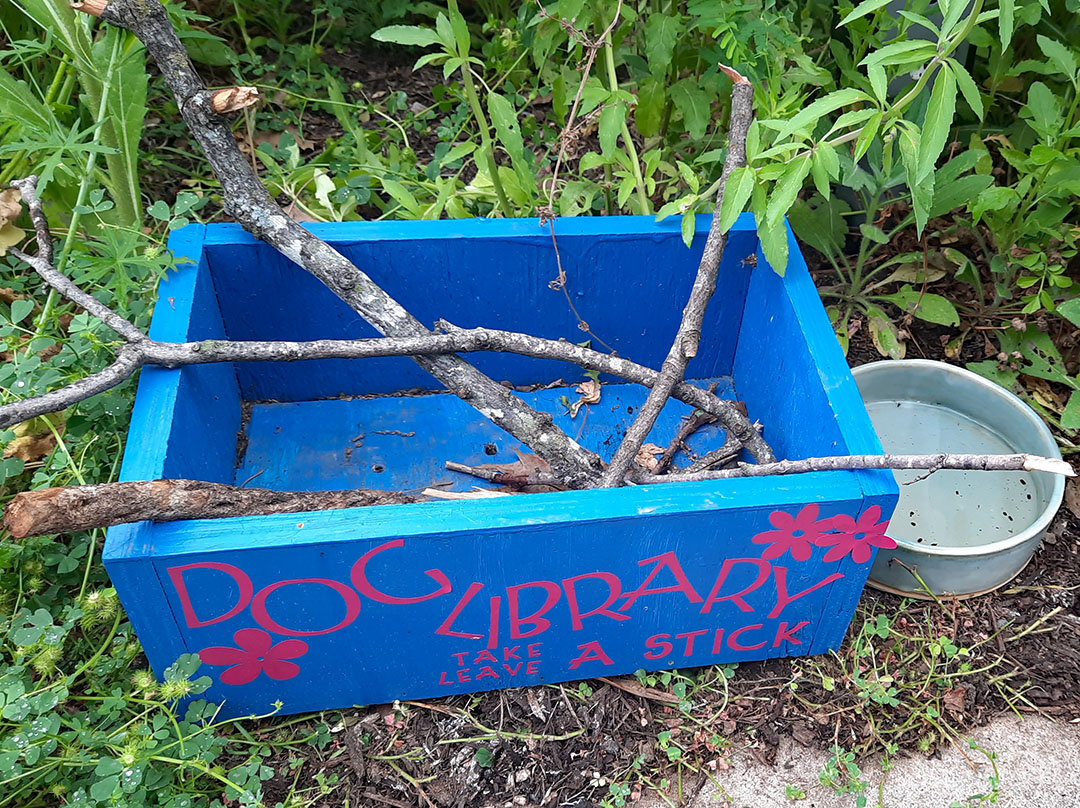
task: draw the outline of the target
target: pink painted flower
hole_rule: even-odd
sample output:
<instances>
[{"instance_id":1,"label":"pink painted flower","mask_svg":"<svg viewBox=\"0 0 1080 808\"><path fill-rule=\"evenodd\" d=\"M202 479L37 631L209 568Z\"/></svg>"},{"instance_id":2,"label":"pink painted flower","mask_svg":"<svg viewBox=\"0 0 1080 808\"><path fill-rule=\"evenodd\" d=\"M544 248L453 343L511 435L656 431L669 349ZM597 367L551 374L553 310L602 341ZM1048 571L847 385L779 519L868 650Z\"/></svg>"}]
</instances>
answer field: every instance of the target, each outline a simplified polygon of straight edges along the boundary
<instances>
[{"instance_id":1,"label":"pink painted flower","mask_svg":"<svg viewBox=\"0 0 1080 808\"><path fill-rule=\"evenodd\" d=\"M271 634L256 628L244 628L234 633L234 641L239 647L212 646L199 651L200 661L213 666L230 665L219 677L222 684L239 685L250 683L263 673L273 680L286 680L294 677L301 671L298 665L288 660L303 656L308 650L308 645L301 640L289 639L273 645Z\"/></svg>"},{"instance_id":2,"label":"pink painted flower","mask_svg":"<svg viewBox=\"0 0 1080 808\"><path fill-rule=\"evenodd\" d=\"M795 517L783 511L774 511L769 517L770 523L777 529L760 533L751 538L754 544L769 544L761 556L766 560L776 559L789 551L794 559L801 562L809 560L812 554L812 546L824 537L824 531L828 529L831 520L817 520L819 509L817 504L809 504L802 508Z\"/></svg>"},{"instance_id":3,"label":"pink painted flower","mask_svg":"<svg viewBox=\"0 0 1080 808\"><path fill-rule=\"evenodd\" d=\"M829 520L831 528L836 532L824 534L814 541L816 545L830 548L823 558L826 563L844 558L848 553L856 563L866 563L872 556L874 547L885 549L896 548L896 541L884 534L888 527L888 522L877 522L881 515L880 506L870 506L856 521L847 515L839 515Z\"/></svg>"}]
</instances>

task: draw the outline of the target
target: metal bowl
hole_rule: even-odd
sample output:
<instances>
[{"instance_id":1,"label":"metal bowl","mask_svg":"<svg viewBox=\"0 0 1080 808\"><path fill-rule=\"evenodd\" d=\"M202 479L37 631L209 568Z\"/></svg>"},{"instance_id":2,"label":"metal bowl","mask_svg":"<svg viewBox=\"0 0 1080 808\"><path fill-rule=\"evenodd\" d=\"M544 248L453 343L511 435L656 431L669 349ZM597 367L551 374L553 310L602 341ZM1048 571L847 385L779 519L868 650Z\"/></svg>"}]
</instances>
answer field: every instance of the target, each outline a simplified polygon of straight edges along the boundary
<instances>
[{"instance_id":1,"label":"metal bowl","mask_svg":"<svg viewBox=\"0 0 1080 808\"><path fill-rule=\"evenodd\" d=\"M1042 472L994 472L943 470L910 485L902 484L924 472L894 471L901 493L888 533L898 544L895 550L879 550L868 581L878 589L917 598L929 598L912 569L934 595L969 597L994 590L1015 577L1032 557L1064 498L1064 477ZM1050 431L1034 411L1012 393L966 369L931 360L878 361L855 368L852 372L884 450L888 453L931 453L940 452L1007 453L1020 452L1060 459L1060 451Z\"/></svg>"}]
</instances>

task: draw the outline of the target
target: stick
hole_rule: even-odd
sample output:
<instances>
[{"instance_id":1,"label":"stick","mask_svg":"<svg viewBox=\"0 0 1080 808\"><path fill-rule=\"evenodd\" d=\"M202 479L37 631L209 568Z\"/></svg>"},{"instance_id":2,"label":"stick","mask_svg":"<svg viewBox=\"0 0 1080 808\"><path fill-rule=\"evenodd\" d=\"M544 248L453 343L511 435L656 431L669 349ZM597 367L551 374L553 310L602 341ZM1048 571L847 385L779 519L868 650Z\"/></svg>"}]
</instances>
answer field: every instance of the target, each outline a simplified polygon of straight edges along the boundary
<instances>
[{"instance_id":1,"label":"stick","mask_svg":"<svg viewBox=\"0 0 1080 808\"><path fill-rule=\"evenodd\" d=\"M289 513L419 501L415 496L368 490L307 492L281 492L262 489L245 489L223 484L186 480L158 480L61 487L18 493L7 506L3 522L14 538L68 532L144 520L167 521L278 513ZM736 469L680 475L639 475L627 481L651 484L790 474L832 470L941 468L998 471L1040 471L1075 476L1071 466L1064 461L1023 454L1003 455L940 454L932 455L863 455L814 458L760 465L744 465ZM555 476L537 473L522 477L447 461L447 468L494 482L523 485L563 485Z\"/></svg>"},{"instance_id":2,"label":"stick","mask_svg":"<svg viewBox=\"0 0 1080 808\"><path fill-rule=\"evenodd\" d=\"M14 538L71 532L147 520L160 522L352 508L372 505L416 502L421 500L411 495L364 489L338 491L292 492L240 488L232 485L180 479L109 483L41 489L16 494L7 507L4 516L4 524Z\"/></svg>"},{"instance_id":3,"label":"stick","mask_svg":"<svg viewBox=\"0 0 1080 808\"><path fill-rule=\"evenodd\" d=\"M430 333L421 323L347 258L289 218L274 202L238 148L229 126L214 108L222 106L220 93L207 90L192 64L160 0L112 0L104 5L79 3L75 6L133 34L143 43L175 97L182 116L203 151L222 186L225 210L246 229L312 274L385 336L416 336ZM554 472L573 488L592 484L603 465L597 455L576 443L558 428L549 414L536 412L506 388L493 381L456 355L434 355L413 358L452 392L549 462Z\"/></svg>"},{"instance_id":4,"label":"stick","mask_svg":"<svg viewBox=\"0 0 1080 808\"><path fill-rule=\"evenodd\" d=\"M628 361L579 347L565 341L546 340L523 334L485 329L460 330L445 321L439 321L440 328L451 333L363 340L319 340L307 342L236 342L212 340L184 343L164 343L150 340L133 325L74 284L40 256L51 247L51 237L36 195L35 176L15 184L25 193L38 236L39 256L34 258L18 253L51 287L98 316L129 342L119 353L117 361L103 371L42 396L0 405L0 429L63 408L122 383L144 364L175 368L193 364L248 361L293 361L323 358L353 358L400 355L411 356L452 352L501 351L574 362L582 366L620 376L647 386L654 382L657 372ZM772 454L737 404L720 399L700 389L684 384L676 388L676 397L715 415L737 436L751 435L746 447L757 460L773 460Z\"/></svg>"},{"instance_id":5,"label":"stick","mask_svg":"<svg viewBox=\"0 0 1080 808\"><path fill-rule=\"evenodd\" d=\"M712 415L699 410L693 410L689 416L684 418L678 431L659 458L652 474L663 474L674 457L680 450L686 441L701 427L715 422L716 418ZM709 385L708 392L713 393L717 385L714 381Z\"/></svg>"},{"instance_id":6,"label":"stick","mask_svg":"<svg viewBox=\"0 0 1080 808\"><path fill-rule=\"evenodd\" d=\"M694 283L676 337L662 366L659 377L600 480L600 487L612 487L623 484L624 478L676 384L682 380L687 364L697 353L705 311L714 292L720 264L726 244L726 234L720 227L725 186L732 172L746 164L745 148L747 132L753 117L753 85L733 69L721 66L733 82L728 150L720 180L712 222Z\"/></svg>"},{"instance_id":7,"label":"stick","mask_svg":"<svg viewBox=\"0 0 1080 808\"><path fill-rule=\"evenodd\" d=\"M663 475L635 475L634 481L643 484L671 482L687 482L806 473L819 471L889 469L897 470L930 469L978 470L985 471L1041 471L1071 477L1076 475L1070 464L1061 460L1026 454L958 454L941 453L917 455L863 455L819 457L757 465L743 464L734 469Z\"/></svg>"},{"instance_id":8,"label":"stick","mask_svg":"<svg viewBox=\"0 0 1080 808\"><path fill-rule=\"evenodd\" d=\"M737 458L741 449L741 444L730 435L722 446L706 454L686 468L671 472L675 475L691 474L708 470L716 466L728 462Z\"/></svg>"}]
</instances>

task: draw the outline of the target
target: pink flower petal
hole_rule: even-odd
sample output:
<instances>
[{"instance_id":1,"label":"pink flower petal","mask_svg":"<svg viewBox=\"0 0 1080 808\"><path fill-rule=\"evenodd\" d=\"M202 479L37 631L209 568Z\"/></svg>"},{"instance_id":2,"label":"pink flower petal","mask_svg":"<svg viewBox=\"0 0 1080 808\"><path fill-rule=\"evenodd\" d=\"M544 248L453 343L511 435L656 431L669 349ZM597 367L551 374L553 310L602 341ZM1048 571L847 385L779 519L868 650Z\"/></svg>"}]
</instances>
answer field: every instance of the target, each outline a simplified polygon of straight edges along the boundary
<instances>
[{"instance_id":1,"label":"pink flower petal","mask_svg":"<svg viewBox=\"0 0 1080 808\"><path fill-rule=\"evenodd\" d=\"M263 663L255 661L236 665L227 669L220 675L219 679L222 684L233 685L242 685L247 684L257 678L263 667Z\"/></svg>"},{"instance_id":2,"label":"pink flower petal","mask_svg":"<svg viewBox=\"0 0 1080 808\"><path fill-rule=\"evenodd\" d=\"M851 552L852 559L857 563L861 564L867 562L872 557L872 550L870 545L864 542L860 542L852 547Z\"/></svg>"},{"instance_id":3,"label":"pink flower petal","mask_svg":"<svg viewBox=\"0 0 1080 808\"><path fill-rule=\"evenodd\" d=\"M825 562L831 562L839 560L845 557L848 553L848 548L839 544L831 549L825 554L824 559Z\"/></svg>"},{"instance_id":4,"label":"pink flower petal","mask_svg":"<svg viewBox=\"0 0 1080 808\"><path fill-rule=\"evenodd\" d=\"M883 534L872 536L867 539L868 543L883 549L894 549L897 545L894 539Z\"/></svg>"},{"instance_id":5,"label":"pink flower petal","mask_svg":"<svg viewBox=\"0 0 1080 808\"><path fill-rule=\"evenodd\" d=\"M200 659L203 663L216 666L219 665L231 665L243 662L249 658L250 654L243 650L237 648L217 646L202 649L198 653Z\"/></svg>"},{"instance_id":6,"label":"pink flower petal","mask_svg":"<svg viewBox=\"0 0 1080 808\"><path fill-rule=\"evenodd\" d=\"M805 542L794 542L790 548L792 557L797 561L802 562L809 560L812 554L812 549L810 544Z\"/></svg>"},{"instance_id":7,"label":"pink flower petal","mask_svg":"<svg viewBox=\"0 0 1080 808\"><path fill-rule=\"evenodd\" d=\"M845 535L840 533L831 533L827 534L820 534L810 541L815 545L821 547L830 547L838 544L845 539Z\"/></svg>"},{"instance_id":8,"label":"pink flower petal","mask_svg":"<svg viewBox=\"0 0 1080 808\"><path fill-rule=\"evenodd\" d=\"M757 534L752 538L752 542L756 544L770 544L778 542L782 542L790 538L790 533L783 531L776 530L774 531L769 531Z\"/></svg>"},{"instance_id":9,"label":"pink flower petal","mask_svg":"<svg viewBox=\"0 0 1080 808\"><path fill-rule=\"evenodd\" d=\"M287 639L275 645L268 651L267 656L269 659L278 660L290 659L300 657L307 653L308 649L307 643L296 639Z\"/></svg>"},{"instance_id":10,"label":"pink flower petal","mask_svg":"<svg viewBox=\"0 0 1080 808\"><path fill-rule=\"evenodd\" d=\"M796 520L789 514L783 511L774 511L769 515L769 520L772 525L780 530L789 531L793 528Z\"/></svg>"},{"instance_id":11,"label":"pink flower petal","mask_svg":"<svg viewBox=\"0 0 1080 808\"><path fill-rule=\"evenodd\" d=\"M846 514L841 514L834 517L830 520L830 527L843 533L853 534L859 530L857 526L856 521Z\"/></svg>"},{"instance_id":12,"label":"pink flower petal","mask_svg":"<svg viewBox=\"0 0 1080 808\"><path fill-rule=\"evenodd\" d=\"M272 639L271 635L261 629L253 628L245 628L237 631L234 635L234 641L242 648L249 653L255 656L265 656L272 644Z\"/></svg>"},{"instance_id":13,"label":"pink flower petal","mask_svg":"<svg viewBox=\"0 0 1080 808\"><path fill-rule=\"evenodd\" d=\"M762 554L762 558L765 560L773 560L783 555L786 550L785 545L779 542L776 542L769 546Z\"/></svg>"},{"instance_id":14,"label":"pink flower petal","mask_svg":"<svg viewBox=\"0 0 1080 808\"><path fill-rule=\"evenodd\" d=\"M270 660L266 660L262 665L263 670L269 678L276 680L284 680L294 678L300 671L299 666L294 663L286 661Z\"/></svg>"}]
</instances>

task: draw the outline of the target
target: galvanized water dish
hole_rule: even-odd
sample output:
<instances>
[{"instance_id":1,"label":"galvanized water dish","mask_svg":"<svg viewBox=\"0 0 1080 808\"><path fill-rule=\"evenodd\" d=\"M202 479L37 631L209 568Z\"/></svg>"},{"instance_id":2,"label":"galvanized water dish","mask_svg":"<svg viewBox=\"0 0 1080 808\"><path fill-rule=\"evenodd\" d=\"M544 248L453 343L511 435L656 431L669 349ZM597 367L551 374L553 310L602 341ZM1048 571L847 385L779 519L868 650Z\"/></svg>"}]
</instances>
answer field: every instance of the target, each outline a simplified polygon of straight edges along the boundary
<instances>
[{"instance_id":1,"label":"galvanized water dish","mask_svg":"<svg viewBox=\"0 0 1080 808\"><path fill-rule=\"evenodd\" d=\"M880 550L868 582L879 589L914 597L927 597L916 577L905 566L915 571L933 594L968 597L988 592L1011 580L1028 563L1063 500L1064 477L1040 472L991 472L946 470L910 485L901 485L900 498L888 531L897 544L896 550ZM1052 458L1062 457L1052 434L1035 412L1012 393L966 369L930 360L880 361L854 368L853 374L885 452L892 453L968 452L973 453L1029 453ZM924 472L896 471L896 479L902 483Z\"/></svg>"}]
</instances>

